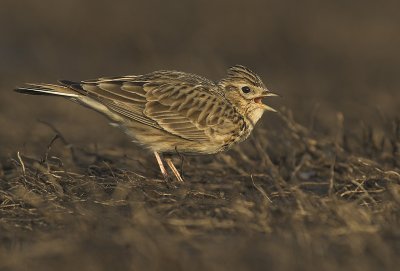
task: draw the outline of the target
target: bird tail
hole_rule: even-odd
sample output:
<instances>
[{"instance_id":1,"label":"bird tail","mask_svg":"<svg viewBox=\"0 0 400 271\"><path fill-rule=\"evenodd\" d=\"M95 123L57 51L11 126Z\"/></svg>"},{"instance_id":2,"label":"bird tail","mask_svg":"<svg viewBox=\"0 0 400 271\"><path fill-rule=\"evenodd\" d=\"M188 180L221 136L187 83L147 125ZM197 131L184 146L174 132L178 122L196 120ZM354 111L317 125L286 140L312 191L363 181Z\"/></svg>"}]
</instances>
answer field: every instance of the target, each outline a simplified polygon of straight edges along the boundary
<instances>
[{"instance_id":1,"label":"bird tail","mask_svg":"<svg viewBox=\"0 0 400 271\"><path fill-rule=\"evenodd\" d=\"M80 96L77 92L72 89L65 86L58 85L52 84L43 84L45 83L34 84L28 83L26 87L19 87L15 89L13 89L17 92L25 94L34 95L40 95L59 96L73 98L77 98Z\"/></svg>"}]
</instances>

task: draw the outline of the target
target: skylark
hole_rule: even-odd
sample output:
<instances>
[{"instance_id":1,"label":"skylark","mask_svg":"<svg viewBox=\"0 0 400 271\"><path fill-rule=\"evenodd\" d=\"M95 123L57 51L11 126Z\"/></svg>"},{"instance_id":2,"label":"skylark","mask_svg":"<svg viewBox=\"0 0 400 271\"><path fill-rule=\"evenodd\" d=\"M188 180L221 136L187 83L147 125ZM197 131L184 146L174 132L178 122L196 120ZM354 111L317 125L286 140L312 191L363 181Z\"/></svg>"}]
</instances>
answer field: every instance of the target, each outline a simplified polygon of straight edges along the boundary
<instances>
[{"instance_id":1,"label":"skylark","mask_svg":"<svg viewBox=\"0 0 400 271\"><path fill-rule=\"evenodd\" d=\"M157 71L143 75L132 75L117 77L108 77L77 82L62 80L57 84L30 84L26 87L16 88L17 92L28 94L61 96L93 109L105 115L116 125L123 129L134 141L148 148L154 152L164 178L168 176L159 153L213 154L230 149L234 144L244 141L250 134L265 111L276 111L262 102L263 97L277 96L267 89L259 76L244 66L237 65L228 69L227 76L216 83L198 75L176 71ZM171 158L165 158L166 162L178 180L183 181L179 173L173 164Z\"/></svg>"}]
</instances>

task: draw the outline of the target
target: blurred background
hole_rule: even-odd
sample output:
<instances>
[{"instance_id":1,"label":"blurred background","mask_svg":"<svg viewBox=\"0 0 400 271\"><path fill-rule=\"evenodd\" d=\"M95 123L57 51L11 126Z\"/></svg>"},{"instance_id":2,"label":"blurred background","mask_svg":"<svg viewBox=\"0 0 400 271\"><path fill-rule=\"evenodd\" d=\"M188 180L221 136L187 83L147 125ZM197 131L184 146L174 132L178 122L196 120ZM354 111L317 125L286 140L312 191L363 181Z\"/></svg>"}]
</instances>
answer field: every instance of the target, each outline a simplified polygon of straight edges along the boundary
<instances>
[{"instance_id":1,"label":"blurred background","mask_svg":"<svg viewBox=\"0 0 400 271\"><path fill-rule=\"evenodd\" d=\"M241 1L237 0L211 1L158 0L136 1L121 0L117 1L74 0L62 1L47 0L35 1L24 0L16 1L2 0L0 11L0 156L13 155L18 150L44 149L55 134L38 120L49 122L60 130L69 141L78 144L96 143L101 146L127 146L130 142L120 131L110 127L103 116L63 99L15 94L12 89L26 82L43 82L54 83L58 79L82 80L105 76L141 74L161 69L172 69L195 73L217 80L224 76L228 67L237 64L248 66L259 74L270 89L280 94L283 98L271 100L271 104L278 108L283 106L292 110L295 119L307 127L315 122L316 129L328 134L336 129L336 113L343 112L347 130L363 124L370 125L379 124L383 119L399 115L400 97L400 21L398 1L351 1L285 0ZM273 120L274 116L269 114L261 125Z\"/></svg>"}]
</instances>

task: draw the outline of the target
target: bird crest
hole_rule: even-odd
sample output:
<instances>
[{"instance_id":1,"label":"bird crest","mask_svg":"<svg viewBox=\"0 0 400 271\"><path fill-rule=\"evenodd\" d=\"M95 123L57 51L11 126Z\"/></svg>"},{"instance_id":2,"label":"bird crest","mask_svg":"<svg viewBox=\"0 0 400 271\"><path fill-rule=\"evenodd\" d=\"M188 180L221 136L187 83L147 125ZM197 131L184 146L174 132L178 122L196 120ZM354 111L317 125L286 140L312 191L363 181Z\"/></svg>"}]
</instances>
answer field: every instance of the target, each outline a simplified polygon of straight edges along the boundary
<instances>
[{"instance_id":1,"label":"bird crest","mask_svg":"<svg viewBox=\"0 0 400 271\"><path fill-rule=\"evenodd\" d=\"M240 81L246 81L250 84L258 87L265 88L265 86L260 77L254 72L248 68L244 66L240 65L236 65L231 67L227 70L227 77L221 80L220 82L229 82L237 80Z\"/></svg>"}]
</instances>

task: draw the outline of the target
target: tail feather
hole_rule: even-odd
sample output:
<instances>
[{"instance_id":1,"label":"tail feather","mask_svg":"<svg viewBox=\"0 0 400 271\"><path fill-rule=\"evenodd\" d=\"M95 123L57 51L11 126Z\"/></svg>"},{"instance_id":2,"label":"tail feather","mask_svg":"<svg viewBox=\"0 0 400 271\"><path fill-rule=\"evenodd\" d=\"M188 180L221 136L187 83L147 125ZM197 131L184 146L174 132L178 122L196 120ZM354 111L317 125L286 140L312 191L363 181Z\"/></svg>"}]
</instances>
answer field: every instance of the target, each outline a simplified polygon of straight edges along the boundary
<instances>
[{"instance_id":1,"label":"tail feather","mask_svg":"<svg viewBox=\"0 0 400 271\"><path fill-rule=\"evenodd\" d=\"M79 94L75 91L67 87L58 85L50 84L33 84L29 83L27 87L19 87L15 89L13 89L17 92L25 94L34 95L42 95L59 96L75 98L79 97Z\"/></svg>"}]
</instances>

